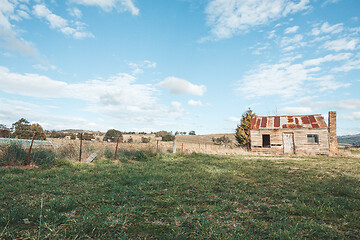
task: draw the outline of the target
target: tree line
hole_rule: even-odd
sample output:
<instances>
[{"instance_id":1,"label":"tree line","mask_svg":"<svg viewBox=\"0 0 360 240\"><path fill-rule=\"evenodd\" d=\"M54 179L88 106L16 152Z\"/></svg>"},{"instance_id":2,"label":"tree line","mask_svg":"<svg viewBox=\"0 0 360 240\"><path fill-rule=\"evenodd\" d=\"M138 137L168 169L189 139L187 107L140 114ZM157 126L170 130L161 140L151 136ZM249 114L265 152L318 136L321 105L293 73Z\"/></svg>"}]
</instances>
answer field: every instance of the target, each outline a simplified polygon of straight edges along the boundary
<instances>
[{"instance_id":1,"label":"tree line","mask_svg":"<svg viewBox=\"0 0 360 240\"><path fill-rule=\"evenodd\" d=\"M35 140L46 140L46 135L41 125L37 123L29 124L31 123L24 118L20 118L17 122L13 123L11 128L7 128L4 124L0 124L0 137L7 138L28 139L32 139L34 132L35 134Z\"/></svg>"}]
</instances>

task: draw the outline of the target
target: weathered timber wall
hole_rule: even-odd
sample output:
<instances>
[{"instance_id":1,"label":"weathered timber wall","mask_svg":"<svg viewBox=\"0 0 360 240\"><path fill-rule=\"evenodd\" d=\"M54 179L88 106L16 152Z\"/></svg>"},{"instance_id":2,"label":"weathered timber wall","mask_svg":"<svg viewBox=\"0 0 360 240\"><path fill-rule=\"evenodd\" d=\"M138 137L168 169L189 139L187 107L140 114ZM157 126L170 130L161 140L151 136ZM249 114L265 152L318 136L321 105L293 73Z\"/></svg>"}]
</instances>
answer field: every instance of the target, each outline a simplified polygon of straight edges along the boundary
<instances>
[{"instance_id":1,"label":"weathered timber wall","mask_svg":"<svg viewBox=\"0 0 360 240\"><path fill-rule=\"evenodd\" d=\"M251 135L251 143L252 151L261 153L270 154L283 154L284 152L283 133L294 133L294 142L295 154L304 155L329 154L329 137L327 128L310 129L306 128L302 128L300 129L253 129L250 131ZM270 135L270 148L262 148L262 135L266 134ZM308 143L307 136L309 134L317 134L319 138L319 143Z\"/></svg>"}]
</instances>

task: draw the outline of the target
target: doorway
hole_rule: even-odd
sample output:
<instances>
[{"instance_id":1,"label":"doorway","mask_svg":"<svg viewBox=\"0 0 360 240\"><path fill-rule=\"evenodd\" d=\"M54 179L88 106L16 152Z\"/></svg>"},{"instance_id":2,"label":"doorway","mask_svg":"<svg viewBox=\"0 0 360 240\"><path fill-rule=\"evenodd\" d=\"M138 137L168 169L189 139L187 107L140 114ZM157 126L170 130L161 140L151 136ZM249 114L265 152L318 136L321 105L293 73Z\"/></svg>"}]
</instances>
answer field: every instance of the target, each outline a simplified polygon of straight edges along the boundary
<instances>
[{"instance_id":1,"label":"doorway","mask_svg":"<svg viewBox=\"0 0 360 240\"><path fill-rule=\"evenodd\" d=\"M284 154L293 154L295 153L294 140L294 134L292 133L283 133L283 142L284 150Z\"/></svg>"}]
</instances>

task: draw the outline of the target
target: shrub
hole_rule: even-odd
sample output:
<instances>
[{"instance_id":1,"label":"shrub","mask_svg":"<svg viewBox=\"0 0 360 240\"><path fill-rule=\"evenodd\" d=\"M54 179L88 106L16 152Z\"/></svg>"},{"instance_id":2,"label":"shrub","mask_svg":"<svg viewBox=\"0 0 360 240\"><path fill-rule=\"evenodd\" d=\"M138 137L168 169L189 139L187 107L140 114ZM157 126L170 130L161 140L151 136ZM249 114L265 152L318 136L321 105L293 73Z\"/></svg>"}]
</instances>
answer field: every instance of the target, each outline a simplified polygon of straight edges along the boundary
<instances>
[{"instance_id":1,"label":"shrub","mask_svg":"<svg viewBox=\"0 0 360 240\"><path fill-rule=\"evenodd\" d=\"M226 144L230 143L230 139L224 135L224 136L218 138L214 137L213 136L212 141L215 143L213 144L219 145Z\"/></svg>"},{"instance_id":2,"label":"shrub","mask_svg":"<svg viewBox=\"0 0 360 240\"><path fill-rule=\"evenodd\" d=\"M64 159L55 159L54 164L54 165L58 167L63 167L61 166L67 167L72 166L72 162L70 160L66 159L62 158Z\"/></svg>"},{"instance_id":3,"label":"shrub","mask_svg":"<svg viewBox=\"0 0 360 240\"><path fill-rule=\"evenodd\" d=\"M106 149L104 152L104 154L105 158L110 159L112 159L114 157L114 153L109 149Z\"/></svg>"},{"instance_id":4,"label":"shrub","mask_svg":"<svg viewBox=\"0 0 360 240\"><path fill-rule=\"evenodd\" d=\"M130 138L126 141L129 143L133 143L133 138Z\"/></svg>"},{"instance_id":5,"label":"shrub","mask_svg":"<svg viewBox=\"0 0 360 240\"><path fill-rule=\"evenodd\" d=\"M60 158L74 159L78 157L78 153L79 154L74 145L70 144L67 145L63 146L62 146L57 149L57 157Z\"/></svg>"},{"instance_id":6,"label":"shrub","mask_svg":"<svg viewBox=\"0 0 360 240\"><path fill-rule=\"evenodd\" d=\"M157 156L156 153L150 152L152 151L130 150L122 149L118 149L117 155L117 159L120 159L120 161L125 162L129 161L127 160L143 161L147 161L156 156Z\"/></svg>"},{"instance_id":7,"label":"shrub","mask_svg":"<svg viewBox=\"0 0 360 240\"><path fill-rule=\"evenodd\" d=\"M47 149L43 150L39 150L31 154L31 161L37 165L44 166L48 166L54 164L55 160L55 155L54 151Z\"/></svg>"},{"instance_id":8,"label":"shrub","mask_svg":"<svg viewBox=\"0 0 360 240\"><path fill-rule=\"evenodd\" d=\"M1 146L0 163L1 166L12 165L25 165L25 164L27 160L28 152L23 149L21 144L13 143L12 143L8 145L3 145Z\"/></svg>"},{"instance_id":9,"label":"shrub","mask_svg":"<svg viewBox=\"0 0 360 240\"><path fill-rule=\"evenodd\" d=\"M142 143L149 143L151 139L150 137L146 138L147 137L142 137L141 140Z\"/></svg>"},{"instance_id":10,"label":"shrub","mask_svg":"<svg viewBox=\"0 0 360 240\"><path fill-rule=\"evenodd\" d=\"M175 140L175 136L173 135L166 135L162 137L162 141L174 141Z\"/></svg>"}]
</instances>

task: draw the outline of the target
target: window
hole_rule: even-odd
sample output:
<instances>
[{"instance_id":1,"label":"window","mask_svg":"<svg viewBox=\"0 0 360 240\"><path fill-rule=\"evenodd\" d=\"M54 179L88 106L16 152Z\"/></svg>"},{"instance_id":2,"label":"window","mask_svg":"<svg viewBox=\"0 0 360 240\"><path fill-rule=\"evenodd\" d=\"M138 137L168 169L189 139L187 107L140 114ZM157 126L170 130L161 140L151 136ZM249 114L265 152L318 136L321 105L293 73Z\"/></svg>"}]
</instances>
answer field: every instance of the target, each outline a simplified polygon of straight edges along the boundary
<instances>
[{"instance_id":1,"label":"window","mask_svg":"<svg viewBox=\"0 0 360 240\"><path fill-rule=\"evenodd\" d=\"M263 142L262 147L269 148L270 148L270 135L262 135L262 144Z\"/></svg>"},{"instance_id":2,"label":"window","mask_svg":"<svg viewBox=\"0 0 360 240\"><path fill-rule=\"evenodd\" d=\"M317 134L308 134L307 137L307 142L310 143L314 143L318 144L319 143L319 139Z\"/></svg>"}]
</instances>

